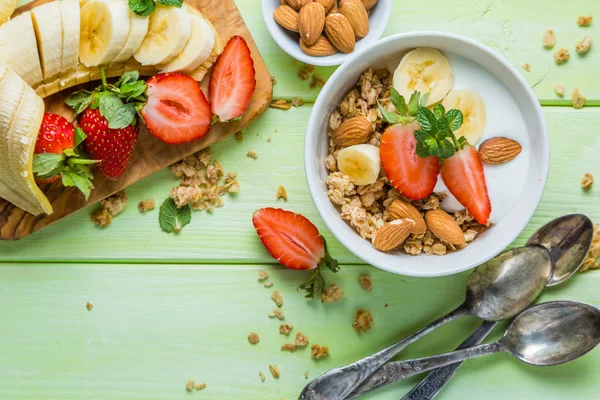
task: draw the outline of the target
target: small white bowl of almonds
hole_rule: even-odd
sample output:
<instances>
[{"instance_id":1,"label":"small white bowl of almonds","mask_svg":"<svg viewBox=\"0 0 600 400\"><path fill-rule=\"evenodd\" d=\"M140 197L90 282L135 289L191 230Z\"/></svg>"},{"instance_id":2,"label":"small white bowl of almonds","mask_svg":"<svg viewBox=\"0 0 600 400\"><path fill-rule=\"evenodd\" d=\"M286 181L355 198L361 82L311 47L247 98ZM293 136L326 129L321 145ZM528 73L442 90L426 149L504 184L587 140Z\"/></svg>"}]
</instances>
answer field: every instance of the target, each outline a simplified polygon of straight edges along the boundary
<instances>
[{"instance_id":1,"label":"small white bowl of almonds","mask_svg":"<svg viewBox=\"0 0 600 400\"><path fill-rule=\"evenodd\" d=\"M308 64L320 66L335 66L340 65L352 54L368 47L382 36L391 14L392 0L262 0L262 10L265 23L269 32L278 45L287 53L294 58Z\"/></svg>"}]
</instances>

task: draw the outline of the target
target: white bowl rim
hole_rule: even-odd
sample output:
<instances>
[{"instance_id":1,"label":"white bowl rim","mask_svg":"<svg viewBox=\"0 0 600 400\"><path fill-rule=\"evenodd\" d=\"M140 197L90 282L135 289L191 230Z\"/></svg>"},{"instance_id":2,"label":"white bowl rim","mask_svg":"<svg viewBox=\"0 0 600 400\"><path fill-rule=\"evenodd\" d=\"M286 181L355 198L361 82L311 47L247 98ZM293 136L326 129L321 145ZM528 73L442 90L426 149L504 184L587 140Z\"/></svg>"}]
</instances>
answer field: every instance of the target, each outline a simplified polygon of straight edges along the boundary
<instances>
[{"instance_id":1,"label":"white bowl rim","mask_svg":"<svg viewBox=\"0 0 600 400\"><path fill-rule=\"evenodd\" d=\"M300 48L298 43L293 47L288 46L287 42L282 39L281 35L277 34L273 29L274 24L278 26L269 13L267 7L267 1L275 2L278 0L261 0L261 9L265 25L270 35L279 47L286 53L295 59L308 64L325 67L335 66L339 66L359 51L347 54L340 52L330 56L320 57L316 57L305 54ZM380 0L377 6L382 8L381 13L384 16L380 23L374 24L370 24L370 29L369 36L360 40L367 40L366 45L372 45L380 39L384 32L388 24L392 12L393 0Z\"/></svg>"},{"instance_id":2,"label":"white bowl rim","mask_svg":"<svg viewBox=\"0 0 600 400\"><path fill-rule=\"evenodd\" d=\"M467 37L450 32L438 31L412 31L414 32L396 34L376 41L368 48L354 54L341 65L330 77L315 101L309 120L305 137L305 175L313 203L329 230L344 247L357 257L367 263L385 271L406 276L419 277L439 277L457 274L479 266L503 251L518 237L528 224L538 207L546 187L548 178L550 162L550 149L549 136L545 117L541 106L533 90L517 69L496 51L477 41ZM354 61L375 48L389 42L416 37L445 38L461 41L477 48L488 54L505 67L524 89L533 105L536 112L535 116L540 125L540 129L545 133L540 156L540 162L545 172L541 178L541 190L539 190L535 199L535 206L530 211L528 217L523 219L521 223L514 227L514 233L501 241L487 253L489 255L442 272L423 270L408 271L404 270L400 272L393 268L379 264L365 256L359 255L352 245L354 240L347 236L336 233L333 218L320 207L319 193L323 191L317 179L311 178L319 175L315 167L314 159L310 158L311 149L317 148L319 135L323 133L313 128L318 123L315 109L325 108L326 96L329 92L329 88L334 85L338 78L344 75ZM340 220L338 213L334 219Z\"/></svg>"}]
</instances>

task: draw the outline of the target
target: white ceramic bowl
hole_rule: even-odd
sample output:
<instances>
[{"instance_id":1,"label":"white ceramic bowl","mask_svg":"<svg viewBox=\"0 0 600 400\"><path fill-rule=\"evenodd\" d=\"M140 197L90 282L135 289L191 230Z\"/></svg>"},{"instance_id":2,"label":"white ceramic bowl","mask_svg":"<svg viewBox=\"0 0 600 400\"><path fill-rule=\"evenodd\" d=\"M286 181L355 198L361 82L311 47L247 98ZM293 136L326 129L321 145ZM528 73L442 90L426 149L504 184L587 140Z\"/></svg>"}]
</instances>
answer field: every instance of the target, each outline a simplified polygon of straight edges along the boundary
<instances>
[{"instance_id":1,"label":"white ceramic bowl","mask_svg":"<svg viewBox=\"0 0 600 400\"><path fill-rule=\"evenodd\" d=\"M322 90L313 108L307 131L305 145L305 168L308 184L314 203L329 229L344 246L367 263L390 272L410 276L431 277L455 274L477 266L492 258L513 242L528 223L537 208L546 184L549 167L549 140L544 116L536 96L518 71L502 57L482 44L462 36L440 32L414 32L386 38L355 54L334 73ZM363 239L341 218L338 210L330 201L326 193L326 170L323 163L328 153L328 125L329 117L345 94L354 86L365 69L386 67L393 72L404 53L416 47L434 47L443 52L449 59L455 74L455 87L466 87L480 94L486 105L488 120L482 141L495 136L517 137L524 149L518 158L501 166L486 166L485 172L492 204L493 226L464 249L441 256L410 256L403 253L383 253L375 249L369 241Z\"/></svg>"},{"instance_id":2,"label":"white ceramic bowl","mask_svg":"<svg viewBox=\"0 0 600 400\"><path fill-rule=\"evenodd\" d=\"M369 47L382 36L391 15L392 5L392 0L380 0L371 10L369 19L370 23L370 29L367 36L357 41L355 51L350 54L338 53L330 56L322 57L315 57L307 55L300 49L298 33L292 32L282 27L274 20L273 15L274 11L280 4L280 0L261 0L262 11L265 24L270 34L281 49L294 58L308 64L319 66L336 66L341 64L354 54Z\"/></svg>"}]
</instances>

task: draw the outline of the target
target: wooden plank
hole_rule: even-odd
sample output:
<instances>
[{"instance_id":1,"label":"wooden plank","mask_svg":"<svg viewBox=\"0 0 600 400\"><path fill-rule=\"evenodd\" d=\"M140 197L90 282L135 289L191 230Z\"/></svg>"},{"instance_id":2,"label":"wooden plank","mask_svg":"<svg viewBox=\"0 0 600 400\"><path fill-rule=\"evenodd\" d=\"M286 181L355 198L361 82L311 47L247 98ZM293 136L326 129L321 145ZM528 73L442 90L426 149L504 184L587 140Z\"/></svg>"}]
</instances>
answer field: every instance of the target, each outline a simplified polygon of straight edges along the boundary
<instances>
[{"instance_id":1,"label":"wooden plank","mask_svg":"<svg viewBox=\"0 0 600 400\"><path fill-rule=\"evenodd\" d=\"M49 225L86 206L90 205L179 160L216 142L250 124L264 112L270 103L272 92L271 78L258 50L237 9L233 0L189 0L188 3L198 9L211 21L218 31L224 44L234 35L240 35L244 37L251 49L256 71L257 88L242 119L234 123L219 123L214 125L206 136L193 142L179 145L170 145L162 142L149 133L144 126L140 126L140 137L129 167L124 176L114 182L106 179L97 170L94 182L95 187L88 201L74 188L65 189L60 181L42 188L55 208L52 215L33 216L5 201L0 201L0 239L10 240L22 238ZM63 102L71 89L46 99L47 107L50 111L62 114L72 119L73 115ZM23 6L17 13L47 2L49 0L37 0Z\"/></svg>"},{"instance_id":2,"label":"wooden plank","mask_svg":"<svg viewBox=\"0 0 600 400\"><path fill-rule=\"evenodd\" d=\"M295 289L307 273L259 265L234 266L218 265L188 266L22 265L18 268L0 267L0 299L3 328L0 332L0 398L17 400L34 399L62 400L87 398L144 400L188 399L184 387L188 378L209 384L204 392L191 394L199 398L224 400L257 399L264 400L295 399L306 382L303 375L307 370L310 378L378 350L442 314L462 301L467 274L437 279L414 279L391 275L367 266L342 266L343 272L326 278L346 290L342 302L323 304L305 299ZM507 355L495 355L467 362L444 392L445 399L567 399L575 392L578 399L594 399L599 389L594 370L600 361L600 350L596 350L583 358L567 365L549 368L537 368L525 365ZM279 321L268 319L267 315L275 306L269 296L274 288L283 293L285 321L294 325L292 335L299 330L306 334L311 342L329 346L331 356L317 361L311 360L308 347L293 354L280 352L280 345L293 339L278 334ZM403 357L425 356L453 349L477 324L476 318L465 318L441 329L408 348ZM553 288L543 295L543 300L568 299L600 304L600 273L578 275L565 286ZM355 310L364 308L372 313L374 321L371 331L357 335L351 327ZM416 381L410 379L367 399L396 399ZM256 279L259 268L267 268L275 285L272 290L264 288ZM359 288L358 277L366 272L373 278L373 291L368 293ZM251 330L259 333L262 342L252 347L246 339ZM268 364L279 365L281 378L275 381L268 372ZM268 376L263 384L258 377L259 370ZM88 301L95 305L92 311L85 310Z\"/></svg>"},{"instance_id":3,"label":"wooden plank","mask_svg":"<svg viewBox=\"0 0 600 400\"><path fill-rule=\"evenodd\" d=\"M447 31L461 34L482 42L499 52L520 70L534 89L543 104L570 104L569 100L561 100L555 95L553 87L556 83L563 84L569 94L576 86L590 99L589 104L600 105L600 81L596 79L600 64L600 52L594 48L586 55L580 58L575 51L575 46L584 36L589 35L595 40L600 40L600 21L587 28L581 28L576 23L578 15L591 15L600 18L600 2L588 0L569 2L562 0L462 0L458 3L445 1L414 2L403 0L393 0L393 13L384 35L425 30ZM287 98L301 95L307 100L314 100L318 92L310 89L307 82L300 81L296 76L301 64L294 65L291 58L276 45L266 28L256 0L236 0L237 4L252 33L271 72L277 79L278 83L274 89L275 96ZM555 50L563 46L571 51L571 58L568 63L558 66L553 59L553 52L543 48L541 42L544 31L549 28L555 29L557 40ZM327 78L335 69L329 68L317 68L317 75ZM531 72L527 72L521 67L526 63L531 64Z\"/></svg>"},{"instance_id":4,"label":"wooden plank","mask_svg":"<svg viewBox=\"0 0 600 400\"><path fill-rule=\"evenodd\" d=\"M177 181L168 171L164 170L141 181L129 188L130 205L124 213L115 218L111 226L105 229L96 228L88 219L93 208L78 213L43 231L17 242L0 242L0 261L41 262L63 261L74 262L167 262L200 263L204 262L235 263L274 263L259 241L251 223L252 213L260 207L277 206L302 213L315 222L325 235L330 245L332 254L345 263L362 262L342 247L325 228L311 200L306 184L303 165L303 145L306 126L311 107L304 106L285 111L271 109L245 133L244 143L238 143L231 137L212 147L214 155L223 165L225 171L238 171L241 190L236 197L225 197L225 206L211 214L204 212L193 214L193 222L178 235L167 235L160 230L157 219L157 210L143 215L137 211L136 202L154 196L159 204L166 198ZM580 189L580 180L585 172L591 172L600 177L600 138L596 130L597 111L591 108L582 110L560 107L549 107L545 109L550 131L552 152L550 177L542 203L528 227L515 243L520 244L538 227L553 217L572 212L584 212L600 223L600 189L596 186L587 194ZM289 202L275 201L277 187L283 184L288 190ZM258 153L257 161L245 156L250 149Z\"/></svg>"}]
</instances>

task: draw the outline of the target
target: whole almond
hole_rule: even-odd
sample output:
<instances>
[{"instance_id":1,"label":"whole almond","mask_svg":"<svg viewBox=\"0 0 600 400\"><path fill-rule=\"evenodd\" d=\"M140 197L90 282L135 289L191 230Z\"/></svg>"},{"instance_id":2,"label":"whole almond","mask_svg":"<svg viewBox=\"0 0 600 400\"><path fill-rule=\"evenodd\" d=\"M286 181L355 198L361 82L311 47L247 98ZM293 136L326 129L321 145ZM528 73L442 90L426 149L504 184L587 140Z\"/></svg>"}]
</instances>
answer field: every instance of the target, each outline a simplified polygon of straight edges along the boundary
<instances>
[{"instance_id":1,"label":"whole almond","mask_svg":"<svg viewBox=\"0 0 600 400\"><path fill-rule=\"evenodd\" d=\"M389 212L391 216L394 220L399 219L409 219L415 221L415 227L413 233L420 235L425 234L427 230L427 226L423 217L421 214L411 203L398 199L393 201L389 208Z\"/></svg>"},{"instance_id":2,"label":"whole almond","mask_svg":"<svg viewBox=\"0 0 600 400\"><path fill-rule=\"evenodd\" d=\"M361 0L366 9L369 10L378 3L379 0Z\"/></svg>"},{"instance_id":3,"label":"whole almond","mask_svg":"<svg viewBox=\"0 0 600 400\"><path fill-rule=\"evenodd\" d=\"M313 0L316 2L322 5L327 13L328 13L333 6L336 1L337 0Z\"/></svg>"},{"instance_id":4,"label":"whole almond","mask_svg":"<svg viewBox=\"0 0 600 400\"><path fill-rule=\"evenodd\" d=\"M313 1L314 0L286 0L287 4L297 11L300 11L303 6Z\"/></svg>"},{"instance_id":5,"label":"whole almond","mask_svg":"<svg viewBox=\"0 0 600 400\"><path fill-rule=\"evenodd\" d=\"M464 244L464 235L458 223L447 213L440 209L427 211L426 216L425 215L427 226L432 232L436 236L441 240L454 245L459 245Z\"/></svg>"},{"instance_id":6,"label":"whole almond","mask_svg":"<svg viewBox=\"0 0 600 400\"><path fill-rule=\"evenodd\" d=\"M369 33L369 17L366 9L363 3L359 0L342 0L340 3L339 12L346 17L351 24L355 35L358 38L363 38Z\"/></svg>"},{"instance_id":7,"label":"whole almond","mask_svg":"<svg viewBox=\"0 0 600 400\"><path fill-rule=\"evenodd\" d=\"M281 5L275 10L274 14L274 18L277 23L283 27L291 31L295 32L299 32L299 13L291 7L287 5Z\"/></svg>"},{"instance_id":8,"label":"whole almond","mask_svg":"<svg viewBox=\"0 0 600 400\"><path fill-rule=\"evenodd\" d=\"M414 221L407 219L401 219L393 221L387 223L377 230L373 239L373 244L377 250L384 251L390 251L400 246L413 231L415 225Z\"/></svg>"},{"instance_id":9,"label":"whole almond","mask_svg":"<svg viewBox=\"0 0 600 400\"><path fill-rule=\"evenodd\" d=\"M299 14L299 32L302 40L309 46L313 45L318 40L322 33L325 23L325 10L321 4L315 2L311 2L302 7Z\"/></svg>"},{"instance_id":10,"label":"whole almond","mask_svg":"<svg viewBox=\"0 0 600 400\"><path fill-rule=\"evenodd\" d=\"M355 35L352 26L346 17L339 13L337 14L331 14L326 17L325 30L328 38L337 49L345 53L351 53L355 47Z\"/></svg>"},{"instance_id":11,"label":"whole almond","mask_svg":"<svg viewBox=\"0 0 600 400\"><path fill-rule=\"evenodd\" d=\"M521 145L515 141L504 137L496 137L488 140L481 144L479 151L479 155L482 161L491 164L502 164L512 160L515 158L521 153L522 149Z\"/></svg>"},{"instance_id":12,"label":"whole almond","mask_svg":"<svg viewBox=\"0 0 600 400\"><path fill-rule=\"evenodd\" d=\"M370 138L373 132L373 127L371 122L366 116L356 116L345 121L331 134L331 138L334 144L339 147L346 147L354 145L366 143Z\"/></svg>"},{"instance_id":13,"label":"whole almond","mask_svg":"<svg viewBox=\"0 0 600 400\"><path fill-rule=\"evenodd\" d=\"M312 46L307 46L301 38L299 41L301 50L306 54L312 56L318 57L322 57L332 55L337 53L338 51L325 36L321 35L317 40Z\"/></svg>"}]
</instances>

